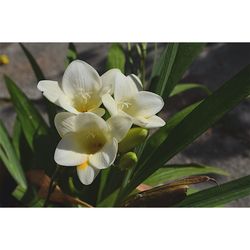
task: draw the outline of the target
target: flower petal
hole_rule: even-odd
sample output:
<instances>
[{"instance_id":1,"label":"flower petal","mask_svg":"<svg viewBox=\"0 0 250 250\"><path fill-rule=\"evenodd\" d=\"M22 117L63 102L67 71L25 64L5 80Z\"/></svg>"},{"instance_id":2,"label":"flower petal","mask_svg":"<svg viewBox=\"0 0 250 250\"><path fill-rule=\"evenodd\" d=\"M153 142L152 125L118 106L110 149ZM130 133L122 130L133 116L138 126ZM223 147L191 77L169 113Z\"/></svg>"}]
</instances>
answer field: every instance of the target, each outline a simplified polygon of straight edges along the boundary
<instances>
[{"instance_id":1,"label":"flower petal","mask_svg":"<svg viewBox=\"0 0 250 250\"><path fill-rule=\"evenodd\" d=\"M93 181L100 171L100 170L93 167L89 165L86 168L82 169L79 167L77 167L77 174L82 184L86 185L90 185Z\"/></svg>"},{"instance_id":2,"label":"flower petal","mask_svg":"<svg viewBox=\"0 0 250 250\"><path fill-rule=\"evenodd\" d=\"M139 121L137 124L135 120L135 124L136 124L145 128L149 128L148 129L152 128L156 128L164 126L166 124L164 120L158 116L154 115L149 118L145 119L138 119Z\"/></svg>"},{"instance_id":3,"label":"flower petal","mask_svg":"<svg viewBox=\"0 0 250 250\"><path fill-rule=\"evenodd\" d=\"M65 95L64 94L59 85L57 81L46 80L42 80L41 82L40 80L37 86L37 87L43 94L47 99L53 103L56 103L61 95Z\"/></svg>"},{"instance_id":4,"label":"flower petal","mask_svg":"<svg viewBox=\"0 0 250 250\"><path fill-rule=\"evenodd\" d=\"M98 130L103 132L104 133L108 131L108 127L107 124L102 118L95 114L90 112L84 112L86 113L82 113L76 116L76 131L88 130L93 129L98 129Z\"/></svg>"},{"instance_id":5,"label":"flower petal","mask_svg":"<svg viewBox=\"0 0 250 250\"><path fill-rule=\"evenodd\" d=\"M79 92L86 93L92 93L100 90L101 88L101 82L100 77L96 70L91 66L85 62L80 60L76 60L71 63L70 63L65 72L63 76L62 83L62 88L66 95L68 95L73 98L76 94L79 94Z\"/></svg>"},{"instance_id":6,"label":"flower petal","mask_svg":"<svg viewBox=\"0 0 250 250\"><path fill-rule=\"evenodd\" d=\"M87 155L83 153L82 152L81 144L77 141L77 137L75 133L69 133L63 137L59 143L56 149L54 156L54 160L55 160L57 164L64 166L74 166L79 165L87 159Z\"/></svg>"},{"instance_id":7,"label":"flower petal","mask_svg":"<svg viewBox=\"0 0 250 250\"><path fill-rule=\"evenodd\" d=\"M118 148L118 143L116 139L114 138L112 139L104 145L104 147L98 152L92 155L90 155L89 160L90 164L95 167L99 169L103 169L108 167L113 164L113 163L115 160Z\"/></svg>"},{"instance_id":8,"label":"flower petal","mask_svg":"<svg viewBox=\"0 0 250 250\"><path fill-rule=\"evenodd\" d=\"M93 113L101 117L105 114L105 109L101 108L97 108L89 110L89 112Z\"/></svg>"},{"instance_id":9,"label":"flower petal","mask_svg":"<svg viewBox=\"0 0 250 250\"><path fill-rule=\"evenodd\" d=\"M159 112L163 107L164 106L164 102L162 98L158 95L154 93L146 91L141 91L134 96L135 97L130 100L131 106L125 111L130 115L136 117L143 117L147 118L152 116Z\"/></svg>"},{"instance_id":10,"label":"flower petal","mask_svg":"<svg viewBox=\"0 0 250 250\"><path fill-rule=\"evenodd\" d=\"M140 79L139 78L139 77L134 74L130 74L129 77L132 79L136 86L138 90L138 91L142 91L143 90L143 86Z\"/></svg>"},{"instance_id":11,"label":"flower petal","mask_svg":"<svg viewBox=\"0 0 250 250\"><path fill-rule=\"evenodd\" d=\"M102 84L102 94L110 93L108 94L112 95L114 93L114 89L115 81L117 74L119 74L122 72L118 69L110 69L101 76Z\"/></svg>"},{"instance_id":12,"label":"flower petal","mask_svg":"<svg viewBox=\"0 0 250 250\"><path fill-rule=\"evenodd\" d=\"M117 115L108 119L107 122L110 128L112 136L115 137L118 142L119 142L125 137L132 125L132 120L127 116Z\"/></svg>"},{"instance_id":13,"label":"flower petal","mask_svg":"<svg viewBox=\"0 0 250 250\"><path fill-rule=\"evenodd\" d=\"M115 85L114 92L114 97L115 101L119 101L117 102L130 98L138 93L138 89L136 85L132 79L128 75L127 77L121 73L116 75Z\"/></svg>"},{"instance_id":14,"label":"flower petal","mask_svg":"<svg viewBox=\"0 0 250 250\"><path fill-rule=\"evenodd\" d=\"M111 116L116 115L118 111L117 110L117 105L115 101L110 94L106 94L102 96L102 100L103 104L110 114Z\"/></svg>"},{"instance_id":15,"label":"flower petal","mask_svg":"<svg viewBox=\"0 0 250 250\"><path fill-rule=\"evenodd\" d=\"M55 126L57 130L61 137L62 137L68 133L70 132L74 132L76 131L75 126L75 121L76 115L68 112L61 112L56 115L54 120Z\"/></svg>"}]
</instances>

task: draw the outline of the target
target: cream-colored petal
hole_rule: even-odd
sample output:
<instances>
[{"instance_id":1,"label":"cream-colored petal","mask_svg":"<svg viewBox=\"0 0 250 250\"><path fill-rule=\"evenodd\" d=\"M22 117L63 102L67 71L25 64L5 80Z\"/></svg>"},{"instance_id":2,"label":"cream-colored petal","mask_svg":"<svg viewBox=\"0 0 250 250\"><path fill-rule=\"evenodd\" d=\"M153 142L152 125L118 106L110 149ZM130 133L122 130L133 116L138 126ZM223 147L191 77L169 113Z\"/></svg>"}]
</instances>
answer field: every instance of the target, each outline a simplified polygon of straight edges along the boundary
<instances>
[{"instance_id":1,"label":"cream-colored petal","mask_svg":"<svg viewBox=\"0 0 250 250\"><path fill-rule=\"evenodd\" d=\"M114 93L114 89L115 81L117 74L119 74L122 72L118 69L110 69L101 76L102 84L102 95L108 93L111 95Z\"/></svg>"},{"instance_id":2,"label":"cream-colored petal","mask_svg":"<svg viewBox=\"0 0 250 250\"><path fill-rule=\"evenodd\" d=\"M55 126L57 130L61 137L62 137L68 133L77 131L76 130L75 125L75 121L76 115L72 113L66 112L61 112L56 115L54 120Z\"/></svg>"},{"instance_id":3,"label":"cream-colored petal","mask_svg":"<svg viewBox=\"0 0 250 250\"><path fill-rule=\"evenodd\" d=\"M151 116L151 117L144 120L141 122L144 122L145 125L143 127L150 129L151 128L156 128L164 126L166 124L164 120L158 116L154 115L155 116Z\"/></svg>"},{"instance_id":4,"label":"cream-colored petal","mask_svg":"<svg viewBox=\"0 0 250 250\"><path fill-rule=\"evenodd\" d=\"M57 164L64 166L76 166L81 164L82 163L87 160L87 155L83 153L81 143L76 139L78 139L75 133L67 133L61 140L57 146L54 156L54 159Z\"/></svg>"},{"instance_id":5,"label":"cream-colored petal","mask_svg":"<svg viewBox=\"0 0 250 250\"><path fill-rule=\"evenodd\" d=\"M127 77L121 73L116 75L115 85L114 92L114 97L115 101L119 102L130 98L137 94L138 93L138 89L136 85L132 79L128 75Z\"/></svg>"},{"instance_id":6,"label":"cream-colored petal","mask_svg":"<svg viewBox=\"0 0 250 250\"><path fill-rule=\"evenodd\" d=\"M76 60L71 63L70 63L65 72L63 76L62 84L62 88L65 94L70 97L73 98L78 94L80 93L84 95L86 93L91 94L100 90L102 86L100 77L96 70L91 66L85 62L80 60Z\"/></svg>"},{"instance_id":7,"label":"cream-colored petal","mask_svg":"<svg viewBox=\"0 0 250 250\"><path fill-rule=\"evenodd\" d=\"M95 114L90 112L87 112L79 114L76 117L76 129L77 131L90 130L95 130L102 131L102 133L106 133L108 130L108 126L107 124L102 118Z\"/></svg>"},{"instance_id":8,"label":"cream-colored petal","mask_svg":"<svg viewBox=\"0 0 250 250\"><path fill-rule=\"evenodd\" d=\"M40 80L37 86L37 87L43 94L47 99L53 103L56 103L61 95L65 95L64 94L59 85L57 81L46 80L42 80L41 82Z\"/></svg>"},{"instance_id":9,"label":"cream-colored petal","mask_svg":"<svg viewBox=\"0 0 250 250\"><path fill-rule=\"evenodd\" d=\"M91 112L101 117L105 114L105 109L101 108L94 108L96 109L92 109L88 111Z\"/></svg>"},{"instance_id":10,"label":"cream-colored petal","mask_svg":"<svg viewBox=\"0 0 250 250\"><path fill-rule=\"evenodd\" d=\"M116 138L117 141L119 142L125 137L132 125L132 120L127 116L117 115L108 119L107 122L109 126L111 131L111 135Z\"/></svg>"},{"instance_id":11,"label":"cream-colored petal","mask_svg":"<svg viewBox=\"0 0 250 250\"><path fill-rule=\"evenodd\" d=\"M137 117L143 117L147 118L152 116L159 112L163 107L164 106L164 102L162 98L158 95L154 93L146 91L140 91L130 100L130 104L129 107L123 110L125 112L132 116Z\"/></svg>"},{"instance_id":12,"label":"cream-colored petal","mask_svg":"<svg viewBox=\"0 0 250 250\"><path fill-rule=\"evenodd\" d=\"M96 153L92 155L90 155L89 160L90 164L98 169L104 169L112 165L115 160L118 148L118 143L116 139L114 138L112 139L106 143L102 149Z\"/></svg>"},{"instance_id":13,"label":"cream-colored petal","mask_svg":"<svg viewBox=\"0 0 250 250\"><path fill-rule=\"evenodd\" d=\"M129 77L132 79L136 86L138 90L138 91L142 91L143 90L143 86L140 79L139 78L139 77L134 74L130 74Z\"/></svg>"},{"instance_id":14,"label":"cream-colored petal","mask_svg":"<svg viewBox=\"0 0 250 250\"><path fill-rule=\"evenodd\" d=\"M102 96L102 100L103 104L110 114L112 116L116 115L118 113L117 106L116 102L115 101L111 95L110 94L106 94Z\"/></svg>"},{"instance_id":15,"label":"cream-colored petal","mask_svg":"<svg viewBox=\"0 0 250 250\"><path fill-rule=\"evenodd\" d=\"M90 185L94 180L100 171L100 170L93 167L89 165L87 166L83 169L84 168L77 167L77 174L82 184L86 185Z\"/></svg>"}]
</instances>

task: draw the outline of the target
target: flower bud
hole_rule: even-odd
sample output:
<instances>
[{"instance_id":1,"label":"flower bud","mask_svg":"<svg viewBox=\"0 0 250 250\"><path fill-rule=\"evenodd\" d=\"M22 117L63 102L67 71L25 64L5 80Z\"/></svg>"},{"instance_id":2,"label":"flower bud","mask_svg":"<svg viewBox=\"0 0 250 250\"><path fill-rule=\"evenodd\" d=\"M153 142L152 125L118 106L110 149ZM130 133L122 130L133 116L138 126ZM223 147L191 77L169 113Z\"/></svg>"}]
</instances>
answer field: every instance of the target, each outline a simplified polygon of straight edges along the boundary
<instances>
[{"instance_id":1,"label":"flower bud","mask_svg":"<svg viewBox=\"0 0 250 250\"><path fill-rule=\"evenodd\" d=\"M134 128L130 129L126 136L119 144L118 148L119 152L124 153L129 151L145 141L146 138L148 134L148 130L144 128L136 127L138 128Z\"/></svg>"},{"instance_id":2,"label":"flower bud","mask_svg":"<svg viewBox=\"0 0 250 250\"><path fill-rule=\"evenodd\" d=\"M136 163L137 165L138 160L137 155L133 152L129 152L123 155L122 156L119 162L119 168L122 170L127 170L131 168L135 167Z\"/></svg>"},{"instance_id":3,"label":"flower bud","mask_svg":"<svg viewBox=\"0 0 250 250\"><path fill-rule=\"evenodd\" d=\"M9 59L7 55L2 54L1 56L0 54L0 65L4 65L9 64Z\"/></svg>"}]
</instances>

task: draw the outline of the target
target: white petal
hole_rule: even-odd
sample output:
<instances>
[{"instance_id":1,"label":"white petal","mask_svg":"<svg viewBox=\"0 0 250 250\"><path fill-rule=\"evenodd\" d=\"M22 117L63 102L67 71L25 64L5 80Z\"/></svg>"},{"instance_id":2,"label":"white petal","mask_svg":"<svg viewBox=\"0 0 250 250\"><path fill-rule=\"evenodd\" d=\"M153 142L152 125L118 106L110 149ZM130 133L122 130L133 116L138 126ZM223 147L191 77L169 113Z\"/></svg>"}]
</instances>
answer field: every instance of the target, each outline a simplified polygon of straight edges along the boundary
<instances>
[{"instance_id":1,"label":"white petal","mask_svg":"<svg viewBox=\"0 0 250 250\"><path fill-rule=\"evenodd\" d=\"M158 95L154 93L146 91L140 91L131 101L131 106L125 111L132 116L139 117L143 117L147 118L152 116L159 112L163 107L164 106L164 102L162 98Z\"/></svg>"},{"instance_id":2,"label":"white petal","mask_svg":"<svg viewBox=\"0 0 250 250\"><path fill-rule=\"evenodd\" d=\"M57 130L61 137L62 137L68 133L70 132L74 132L76 131L75 126L75 121L76 115L68 112L61 112L56 115L54 120L55 126Z\"/></svg>"},{"instance_id":3,"label":"white petal","mask_svg":"<svg viewBox=\"0 0 250 250\"><path fill-rule=\"evenodd\" d=\"M69 133L63 137L59 143L56 149L54 156L54 160L55 160L57 164L64 166L74 166L79 165L85 161L87 160L87 155L83 153L82 152L81 144L77 141L77 139L76 134L72 133Z\"/></svg>"},{"instance_id":4,"label":"white petal","mask_svg":"<svg viewBox=\"0 0 250 250\"><path fill-rule=\"evenodd\" d=\"M155 128L164 126L166 124L164 120L161 118L155 115L149 118L145 119L141 118L143 119L135 119L135 122L134 123L139 126L150 129L151 128Z\"/></svg>"},{"instance_id":5,"label":"white petal","mask_svg":"<svg viewBox=\"0 0 250 250\"><path fill-rule=\"evenodd\" d=\"M96 108L88 111L91 112L101 117L105 114L105 109L101 108Z\"/></svg>"},{"instance_id":6,"label":"white petal","mask_svg":"<svg viewBox=\"0 0 250 250\"><path fill-rule=\"evenodd\" d=\"M114 93L114 89L115 81L117 74L119 74L122 72L118 69L110 69L101 76L102 84L102 94L110 93L108 94L112 95Z\"/></svg>"},{"instance_id":7,"label":"white petal","mask_svg":"<svg viewBox=\"0 0 250 250\"><path fill-rule=\"evenodd\" d=\"M117 105L115 101L110 94L106 94L102 96L102 100L103 104L110 114L111 116L116 115L118 111L117 109Z\"/></svg>"},{"instance_id":8,"label":"white petal","mask_svg":"<svg viewBox=\"0 0 250 250\"><path fill-rule=\"evenodd\" d=\"M93 167L89 165L84 169L80 169L82 168L77 167L77 173L79 178L82 184L83 183L85 185L90 185L93 181L100 171L100 170Z\"/></svg>"},{"instance_id":9,"label":"white petal","mask_svg":"<svg viewBox=\"0 0 250 250\"><path fill-rule=\"evenodd\" d=\"M133 96L138 93L138 89L136 85L132 79L128 75L127 77L121 73L116 75L115 85L114 92L114 97L117 102L122 101L122 100L131 98Z\"/></svg>"},{"instance_id":10,"label":"white petal","mask_svg":"<svg viewBox=\"0 0 250 250\"><path fill-rule=\"evenodd\" d=\"M63 76L62 85L63 90L65 94L71 96L69 97L73 97L80 92L85 93L92 93L100 90L101 88L101 82L100 77L96 70L91 66L85 62L80 60L76 60L71 63L70 63L65 72Z\"/></svg>"},{"instance_id":11,"label":"white petal","mask_svg":"<svg viewBox=\"0 0 250 250\"><path fill-rule=\"evenodd\" d=\"M77 111L73 106L69 98L65 95L61 95L56 103L57 105L61 107L67 111L71 112L72 113L76 114L81 113Z\"/></svg>"},{"instance_id":12,"label":"white petal","mask_svg":"<svg viewBox=\"0 0 250 250\"><path fill-rule=\"evenodd\" d=\"M98 152L92 155L90 155L89 160L90 164L99 169L103 169L108 167L113 164L113 163L115 160L118 148L118 143L116 139L114 137L113 139L106 143L102 149Z\"/></svg>"},{"instance_id":13,"label":"white petal","mask_svg":"<svg viewBox=\"0 0 250 250\"><path fill-rule=\"evenodd\" d=\"M79 131L85 130L96 129L105 133L108 131L108 127L107 124L102 118L95 114L90 112L87 112L79 114L76 117L76 130Z\"/></svg>"},{"instance_id":14,"label":"white petal","mask_svg":"<svg viewBox=\"0 0 250 250\"><path fill-rule=\"evenodd\" d=\"M125 137L132 125L132 120L127 116L117 115L108 119L107 122L110 128L112 136L115 137L118 142L119 142Z\"/></svg>"},{"instance_id":15,"label":"white petal","mask_svg":"<svg viewBox=\"0 0 250 250\"><path fill-rule=\"evenodd\" d=\"M56 103L61 95L65 95L64 94L59 85L57 81L43 80L41 82L40 80L37 86L37 87L43 94L47 99L53 103Z\"/></svg>"},{"instance_id":16,"label":"white petal","mask_svg":"<svg viewBox=\"0 0 250 250\"><path fill-rule=\"evenodd\" d=\"M140 79L139 78L139 77L134 74L130 74L129 77L132 79L136 86L139 91L142 91L143 90L143 86Z\"/></svg>"}]
</instances>

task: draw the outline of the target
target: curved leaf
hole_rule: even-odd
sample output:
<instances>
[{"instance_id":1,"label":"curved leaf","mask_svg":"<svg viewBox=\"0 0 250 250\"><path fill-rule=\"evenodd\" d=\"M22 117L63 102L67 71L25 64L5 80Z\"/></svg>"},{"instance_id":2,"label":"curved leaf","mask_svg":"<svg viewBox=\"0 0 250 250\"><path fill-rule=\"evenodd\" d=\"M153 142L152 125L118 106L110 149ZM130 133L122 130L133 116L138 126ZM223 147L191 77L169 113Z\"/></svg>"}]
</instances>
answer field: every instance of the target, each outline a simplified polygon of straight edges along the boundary
<instances>
[{"instance_id":1,"label":"curved leaf","mask_svg":"<svg viewBox=\"0 0 250 250\"><path fill-rule=\"evenodd\" d=\"M209 95L212 93L205 85L194 83L186 83L182 84L177 84L174 88L169 96L170 97L172 97L179 94L187 91L191 89L198 89L196 88L203 90Z\"/></svg>"}]
</instances>

